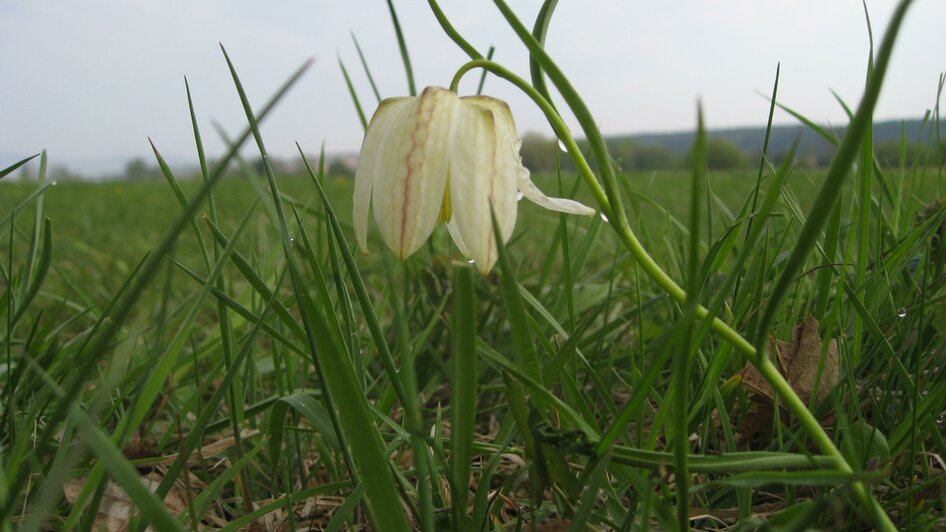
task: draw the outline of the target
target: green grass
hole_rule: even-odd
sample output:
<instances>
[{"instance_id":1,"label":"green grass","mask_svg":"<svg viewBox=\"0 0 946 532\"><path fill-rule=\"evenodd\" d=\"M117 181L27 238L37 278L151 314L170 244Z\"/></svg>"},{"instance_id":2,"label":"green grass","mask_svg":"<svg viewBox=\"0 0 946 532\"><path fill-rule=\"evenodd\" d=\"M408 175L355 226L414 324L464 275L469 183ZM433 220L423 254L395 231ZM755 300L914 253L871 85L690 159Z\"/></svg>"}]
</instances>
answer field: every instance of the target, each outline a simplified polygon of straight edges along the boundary
<instances>
[{"instance_id":1,"label":"green grass","mask_svg":"<svg viewBox=\"0 0 946 532\"><path fill-rule=\"evenodd\" d=\"M238 519L247 511L225 499L241 495L241 482L249 483L258 503L347 479L344 454L322 403L315 383L294 298L283 280L282 301L290 311L266 322L270 338L257 340L237 371L236 412L221 406L209 411L207 401L225 372L218 308L207 298L196 310L196 324L188 320L201 284L168 261L134 307L124 340L83 379L112 387L108 399L91 390L84 394L99 405L101 427L111 430L125 416L150 369L166 356L177 333L189 336L155 404L149 406L137 437L149 442L149 454L170 455L182 446L177 433L194 434L187 420L210 415L197 443L232 434L231 414L242 429L262 429L265 436L250 438L244 479L232 475L201 508L226 520ZM571 259L564 269L558 217L524 202L520 207L521 221L508 251L519 289L525 291L526 342L533 342L542 372L543 394L527 389L520 398L548 404L548 392L600 432L650 368L658 372L611 461L593 470L598 477L572 478L577 493L586 482L614 482L606 499L583 514L593 523L617 525L626 519L642 520L642 487L661 493L661 467L672 467L671 454L631 458L634 449L667 452L668 419L660 410L672 386L670 367L661 352L674 336L677 308L644 280L628 255L614 252L617 242L599 219L564 218ZM478 336L480 362L475 367L476 414L453 409L452 383L469 374L452 375L453 356L466 344L454 345L453 261L459 260L444 230L439 228L430 246L397 270L398 282L388 283L377 239L373 255L355 256L385 342L397 333L389 286L407 286L399 308L414 349L418 391L427 404L420 406L424 434L433 426L452 427L457 414L476 424L464 439L471 447L474 484L488 474L529 509L528 519L575 514L578 508L550 494L535 501L515 487L534 473L488 469L503 464L493 443L526 452L516 426L501 423L511 413L501 361L516 354L510 347L499 273L471 278L475 298L464 288ZM43 215L50 220L55 242L52 267L9 347L15 369L33 359L60 388L70 380L72 365L105 309L137 263L158 243L180 205L166 182L150 182L60 183L44 192ZM932 260L935 225L917 226L913 215L938 197L941 181L938 169L920 168L890 180L904 185L901 235L876 249L886 264L870 269L873 282L883 284L864 305L878 330L863 340L866 351L859 364L848 362L846 386L875 388L868 405L847 404L849 421L868 419L889 441L897 435L891 456L902 461L914 443L905 378L917 374L922 390L934 390L942 377L934 372L943 340L938 296L923 294L910 263ZM224 236L244 227L234 246L250 272L228 262L222 269L233 328L231 336L244 343L267 298L247 275L271 290L285 271L278 238L253 184L235 175L214 188L218 222ZM366 395L376 406L379 423L398 464L411 447L398 419L403 415L370 333L342 262L330 252L322 204L310 180L299 175L279 178L279 190L297 208L322 268L338 268L346 295L330 281L325 290L349 340L359 346ZM748 406L742 389L720 391L743 363L711 336L699 349L691 386L690 431L702 437L693 454L715 456L739 451L730 440ZM690 177L680 172L625 176L636 229L675 278L685 277L688 233L686 196ZM777 271L786 245L799 228L798 214L811 205L823 172L793 173L765 224L767 234L745 269L744 287L760 269ZM756 183L750 172L708 175L709 210L713 220L699 241L703 255L728 231ZM739 485L699 486L728 477L723 460L695 474L694 507L726 509L771 505L771 489L741 498ZM835 287L821 327L840 339L843 351L857 311ZM41 421L52 391L21 374L14 403ZM203 280L207 275L197 239L185 233L168 255ZM322 183L347 235L352 182L345 178L328 178ZM812 275L799 280L792 312L796 317L815 310L817 283ZM13 260L28 253L35 201L18 219L13 245ZM934 431L942 405L928 407L917 452L941 453ZM751 325L757 295L743 288L743 298L728 300L737 324ZM4 214L37 188L35 183L1 183ZM799 500L844 501L843 491L811 487L789 491ZM452 454L451 437L430 448L436 476L447 477L456 469L438 469ZM786 418L780 438L758 448L791 452L794 427ZM29 441L25 416L11 433L39 459L42 445ZM585 461L565 440L561 463L577 467ZM19 516L35 502L39 481L17 503ZM496 501L474 518L495 520L506 514ZM220 472L194 465L189 472L209 484ZM794 319L788 313L777 322L776 336L786 338ZM926 329L926 357L909 337L919 328ZM645 502L657 524L662 518L654 504L673 505L672 497ZM886 483L904 495L921 480L894 482ZM35 464L37 480L50 476L48 458ZM570 422L542 436L558 443ZM410 466L402 480L403 496L412 497ZM200 183L194 177L180 183L190 197ZM537 178L543 189L554 190L554 176ZM709 295L723 272L707 278ZM314 459L313 469L302 473L297 464ZM200 222L205 247L214 238ZM731 426L719 428L720 406ZM435 497L430 504L439 509L450 500ZM563 291L566 270L572 278L570 291ZM887 355L895 355L903 369L895 370ZM68 475L81 475L84 468L75 464ZM223 456L241 460L232 446ZM626 470L617 463L654 468ZM88 227L123 228L91 232Z\"/></svg>"},{"instance_id":2,"label":"green grass","mask_svg":"<svg viewBox=\"0 0 946 532\"><path fill-rule=\"evenodd\" d=\"M869 526L928 529L945 526L946 307L943 166L873 167L868 103L862 103L832 169L817 171L760 163L759 171L707 173L697 146L691 172L537 176L538 186L598 206L609 218L560 216L521 201L517 228L492 273L482 276L460 257L443 227L409 261L397 262L371 234L372 254L357 254L350 224L352 182L309 165L297 176L275 176L268 164L257 172L234 160L237 146L253 139L261 156L267 152L256 124L272 106L257 111L231 69L249 124L220 165L207 164L202 149L199 102L191 102L199 176L176 176L165 167L166 182L44 183L45 157L26 164L39 165L39 183L0 182L0 507L1 529L97 529L117 496L131 503L130 529L237 528L276 522L282 527L490 530L555 524L573 529L786 528L862 529ZM764 357L769 337L790 340L793 327L811 314L819 320L821 337L838 341L840 375L823 402L776 385L784 380ZM595 157L608 157L595 142L595 122L550 59L507 10L508 19L532 51L533 98L557 89L583 124ZM749 359L780 392L769 426L749 431L759 405L738 375ZM485 70L516 83L515 75L486 60L435 10L448 34ZM543 40L555 4L548 2L535 23L535 37ZM398 27L399 46L412 88L407 40ZM876 63L880 73L890 46L883 44Z\"/></svg>"}]
</instances>

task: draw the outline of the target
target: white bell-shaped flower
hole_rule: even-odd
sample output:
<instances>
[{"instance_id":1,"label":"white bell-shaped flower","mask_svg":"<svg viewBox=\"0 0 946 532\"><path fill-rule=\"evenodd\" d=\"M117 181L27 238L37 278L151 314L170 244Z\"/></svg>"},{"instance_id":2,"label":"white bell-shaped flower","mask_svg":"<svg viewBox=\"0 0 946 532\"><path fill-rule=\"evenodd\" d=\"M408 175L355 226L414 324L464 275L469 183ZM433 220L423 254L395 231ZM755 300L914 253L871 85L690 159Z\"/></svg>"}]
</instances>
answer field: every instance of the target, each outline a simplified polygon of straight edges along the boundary
<instances>
[{"instance_id":1,"label":"white bell-shaped flower","mask_svg":"<svg viewBox=\"0 0 946 532\"><path fill-rule=\"evenodd\" d=\"M382 101L368 125L355 178L353 223L359 247L366 253L369 205L374 204L374 216L385 244L401 259L408 257L426 241L439 221L444 222L461 253L475 261L479 270L486 274L496 262L498 255L491 219L491 206L504 242L511 236L516 222L518 192L544 208L567 213L590 215L595 211L573 200L546 197L532 182L519 157L520 142L511 112L504 102L490 97L476 96L460 98L450 90L429 86L417 97L388 98Z\"/></svg>"}]
</instances>

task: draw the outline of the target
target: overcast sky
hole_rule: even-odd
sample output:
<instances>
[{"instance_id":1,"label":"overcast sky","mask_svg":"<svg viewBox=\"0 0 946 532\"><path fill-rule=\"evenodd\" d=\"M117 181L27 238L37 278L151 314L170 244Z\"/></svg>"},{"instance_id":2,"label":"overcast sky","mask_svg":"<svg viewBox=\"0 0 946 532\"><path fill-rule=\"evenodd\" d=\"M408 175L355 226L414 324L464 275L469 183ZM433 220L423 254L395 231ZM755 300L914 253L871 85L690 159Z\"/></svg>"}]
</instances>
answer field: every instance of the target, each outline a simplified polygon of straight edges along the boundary
<instances>
[{"instance_id":1,"label":"overcast sky","mask_svg":"<svg viewBox=\"0 0 946 532\"><path fill-rule=\"evenodd\" d=\"M46 147L52 161L89 173L120 170L125 159L149 155L148 135L169 159L181 165L195 159L183 79L188 77L209 153L223 151L211 125L215 119L232 133L244 125L242 110L217 42L223 43L233 59L250 98L258 107L306 58L315 58L313 67L262 126L270 153L291 158L296 140L308 151L316 152L324 140L329 152L357 151L363 135L336 59L345 60L369 116L376 104L348 32L357 35L383 96L406 95L407 86L385 0L242 2L231 0L162 0L146 2L122 0L2 0L0 10L0 168ZM782 65L779 99L817 121L843 124L845 115L830 93L831 89L855 106L862 90L869 43L861 0L706 0L648 1L562 0L553 20L547 47L582 95L606 134L693 129L696 98L703 98L709 128L764 124L769 104L757 93L770 93L777 62ZM917 0L903 26L875 119L918 117L935 104L937 76L946 69L946 0ZM445 37L423 0L396 0L418 86L446 85L466 57ZM442 0L442 7L463 35L483 52L496 45L495 59L527 77L527 54L490 1ZM551 132L538 111L502 80L488 79L484 92L510 101L521 131ZM866 0L878 45L895 3L891 0ZM510 0L511 5L530 27L540 0ZM460 93L475 91L476 76L469 76ZM793 123L784 112L777 117L778 123Z\"/></svg>"}]
</instances>

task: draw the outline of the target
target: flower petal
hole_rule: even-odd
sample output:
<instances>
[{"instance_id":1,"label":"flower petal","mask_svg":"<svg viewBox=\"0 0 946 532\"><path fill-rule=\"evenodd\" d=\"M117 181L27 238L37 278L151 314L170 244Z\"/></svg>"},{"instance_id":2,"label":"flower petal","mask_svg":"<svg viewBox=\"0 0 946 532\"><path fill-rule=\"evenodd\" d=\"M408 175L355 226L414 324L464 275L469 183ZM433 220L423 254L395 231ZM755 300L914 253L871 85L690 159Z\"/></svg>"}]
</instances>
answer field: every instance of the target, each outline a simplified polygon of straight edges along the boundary
<instances>
[{"instance_id":1,"label":"flower petal","mask_svg":"<svg viewBox=\"0 0 946 532\"><path fill-rule=\"evenodd\" d=\"M374 176L371 195L375 219L385 243L402 260L417 250L430 235L436 223L443 200L449 166L448 155L449 143L456 125L456 116L460 107L459 100L453 92L438 87L427 87L419 97L406 99L403 103L395 102L389 118L383 117L378 130L378 144L372 146L375 152L369 156L369 166L364 170Z\"/></svg>"},{"instance_id":2,"label":"flower petal","mask_svg":"<svg viewBox=\"0 0 946 532\"><path fill-rule=\"evenodd\" d=\"M498 133L503 140L499 141L510 148L517 163L518 170L516 176L518 190L531 201L547 209L572 214L593 215L595 210L573 200L558 198L550 198L540 191L531 180L528 169L522 166L519 151L521 144L510 109L505 102L493 98L482 96L475 96L460 99L465 103L472 103L476 105L491 109L498 118Z\"/></svg>"},{"instance_id":3,"label":"flower petal","mask_svg":"<svg viewBox=\"0 0 946 532\"><path fill-rule=\"evenodd\" d=\"M381 102L371 119L361 149L361 153L355 175L355 179L353 203L353 223L355 235L360 249L364 254L368 252L367 236L372 187L378 172L379 161L381 157L380 147L384 142L385 138L396 126L395 120L399 115L399 108L409 104L413 98L403 98L388 98Z\"/></svg>"},{"instance_id":4,"label":"flower petal","mask_svg":"<svg viewBox=\"0 0 946 532\"><path fill-rule=\"evenodd\" d=\"M548 197L540 190L536 186L531 180L527 170L526 173L519 175L518 188L530 201L550 210L571 214L585 215L589 216L594 215L595 210L576 201L568 199Z\"/></svg>"},{"instance_id":5,"label":"flower petal","mask_svg":"<svg viewBox=\"0 0 946 532\"><path fill-rule=\"evenodd\" d=\"M456 134L450 148L450 189L453 212L453 217L448 227L461 252L475 260L479 270L486 274L499 258L493 230L491 211L495 214L500 233L505 241L512 235L517 216L516 185L517 174L521 170L515 127L507 107L505 114L499 113L493 104L483 104L483 100L498 101L484 98L463 98Z\"/></svg>"}]
</instances>

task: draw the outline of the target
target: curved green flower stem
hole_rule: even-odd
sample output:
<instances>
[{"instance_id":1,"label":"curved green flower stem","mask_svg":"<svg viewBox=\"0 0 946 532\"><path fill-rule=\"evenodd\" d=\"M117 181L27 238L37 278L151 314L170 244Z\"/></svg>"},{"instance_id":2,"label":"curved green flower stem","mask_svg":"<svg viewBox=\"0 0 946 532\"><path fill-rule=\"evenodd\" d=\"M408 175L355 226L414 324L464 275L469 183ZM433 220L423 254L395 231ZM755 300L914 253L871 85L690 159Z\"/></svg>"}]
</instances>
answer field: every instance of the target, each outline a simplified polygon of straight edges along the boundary
<instances>
[{"instance_id":1,"label":"curved green flower stem","mask_svg":"<svg viewBox=\"0 0 946 532\"><path fill-rule=\"evenodd\" d=\"M624 245L648 275L665 291L680 304L686 304L687 293L664 272L643 246L630 226L619 200L612 202L613 193L602 187L561 117L548 101L529 83L500 64L488 60L477 59L464 64L456 73L449 87L455 93L464 74L475 68L482 68L514 85L532 99L545 115L557 136L563 143L576 165L577 169ZM850 474L853 470L813 415L768 357L760 354L752 344L719 318L712 317L711 328L750 360L769 383L790 412L794 415L813 441L826 456L833 459L838 470ZM854 482L851 487L858 499L869 508L875 519L875 525L887 530L896 530L893 524L867 490L862 482ZM613 175L600 133L592 120L579 120L589 122L597 135L587 134L596 155L600 152L599 165L606 180L609 173ZM699 304L695 310L699 319L706 319L709 311ZM615 422L612 427L623 431L623 423ZM578 108L590 117L586 108ZM593 141L591 137L597 137L598 141ZM590 133L585 125L585 133Z\"/></svg>"}]
</instances>

